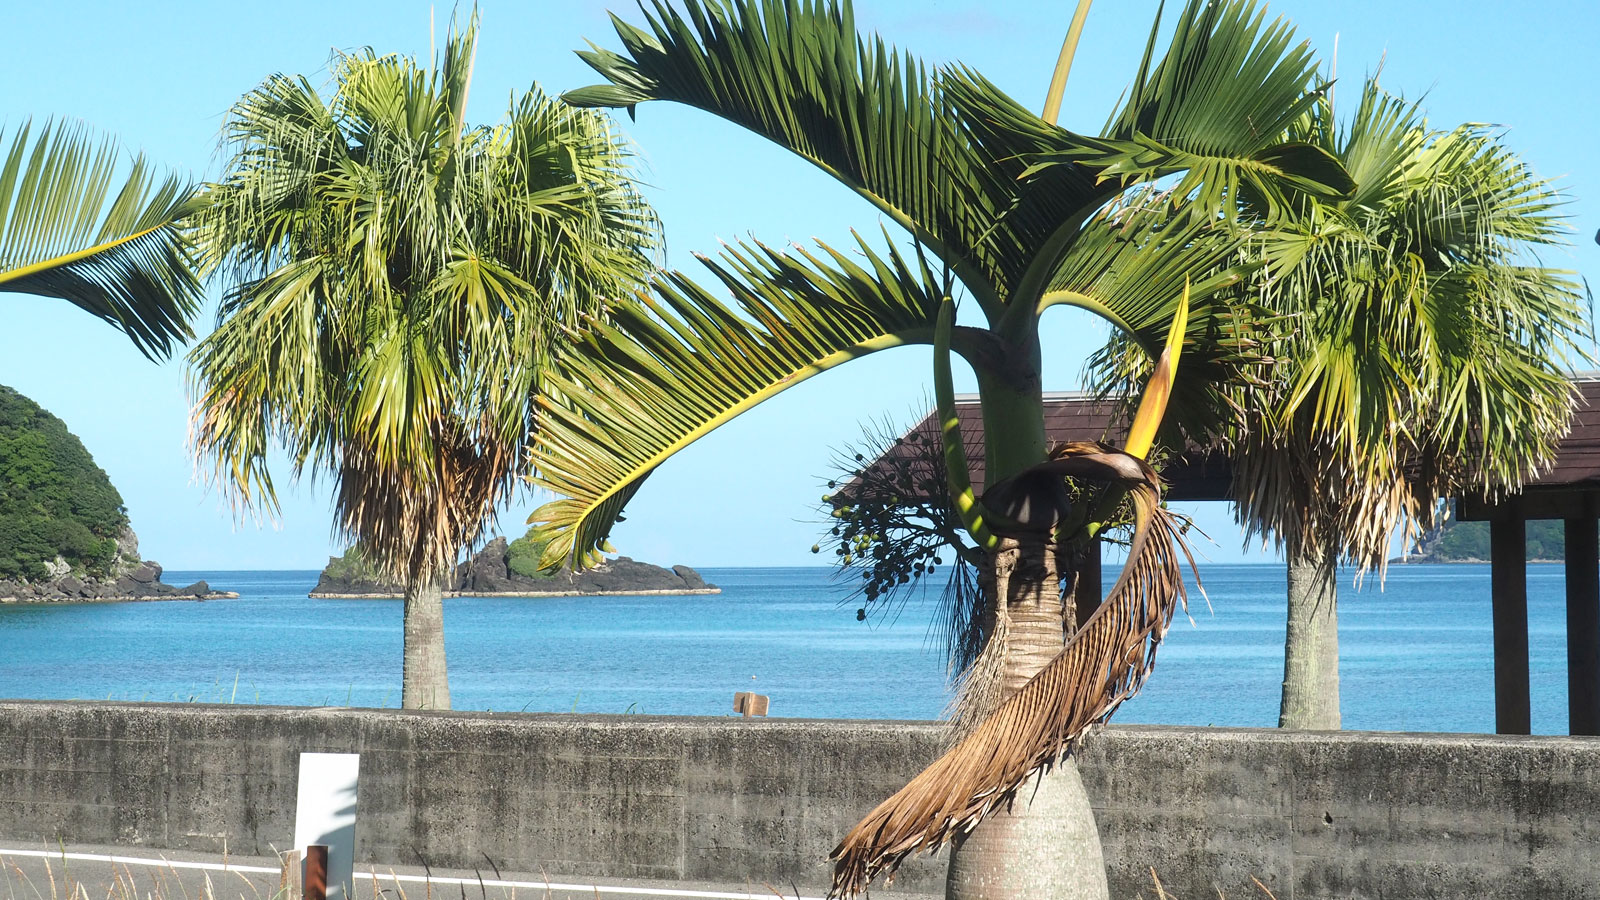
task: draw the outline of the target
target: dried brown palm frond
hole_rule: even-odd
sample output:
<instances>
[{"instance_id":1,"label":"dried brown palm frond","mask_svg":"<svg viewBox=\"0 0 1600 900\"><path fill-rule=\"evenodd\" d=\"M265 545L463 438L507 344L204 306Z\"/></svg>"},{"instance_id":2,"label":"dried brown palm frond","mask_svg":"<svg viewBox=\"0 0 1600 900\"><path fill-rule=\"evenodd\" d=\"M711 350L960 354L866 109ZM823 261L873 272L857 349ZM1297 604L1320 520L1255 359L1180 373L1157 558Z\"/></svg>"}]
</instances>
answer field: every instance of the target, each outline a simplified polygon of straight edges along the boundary
<instances>
[{"instance_id":1,"label":"dried brown palm frond","mask_svg":"<svg viewBox=\"0 0 1600 900\"><path fill-rule=\"evenodd\" d=\"M1050 461L1029 471L1033 474L1069 475L1108 481L1127 492L1134 508L1135 528L1127 564L1104 602L1060 654L961 741L855 826L830 856L836 860L832 894L848 896L860 893L878 874L890 874L908 854L936 850L972 828L990 812L1012 801L1016 791L1033 773L1056 764L1094 724L1104 722L1121 703L1137 691L1152 668L1155 652L1179 604L1186 602L1179 553L1194 567L1173 515L1160 506L1160 480L1144 460L1099 444L1077 443L1061 446Z\"/></svg>"},{"instance_id":2,"label":"dried brown palm frond","mask_svg":"<svg viewBox=\"0 0 1600 900\"><path fill-rule=\"evenodd\" d=\"M440 423L428 443L426 466L418 468L384 465L357 443L347 446L340 462L336 511L342 536L359 543L385 574L408 583L450 572L462 547L472 548L492 520L497 506L512 490L522 448L483 432L473 435L451 424Z\"/></svg>"},{"instance_id":3,"label":"dried brown palm frond","mask_svg":"<svg viewBox=\"0 0 1600 900\"><path fill-rule=\"evenodd\" d=\"M998 709L1005 698L1006 661L1014 649L1010 631L1010 617L999 610L1005 603L995 570L1008 553L1015 557L1015 541L1001 541L1000 552L992 554L995 562L974 573L965 595L954 599L960 608L952 604L949 613L951 629L963 628L959 635L952 631L949 641L967 655L953 679L954 695L943 716L950 724L943 747L950 749L957 745Z\"/></svg>"}]
</instances>

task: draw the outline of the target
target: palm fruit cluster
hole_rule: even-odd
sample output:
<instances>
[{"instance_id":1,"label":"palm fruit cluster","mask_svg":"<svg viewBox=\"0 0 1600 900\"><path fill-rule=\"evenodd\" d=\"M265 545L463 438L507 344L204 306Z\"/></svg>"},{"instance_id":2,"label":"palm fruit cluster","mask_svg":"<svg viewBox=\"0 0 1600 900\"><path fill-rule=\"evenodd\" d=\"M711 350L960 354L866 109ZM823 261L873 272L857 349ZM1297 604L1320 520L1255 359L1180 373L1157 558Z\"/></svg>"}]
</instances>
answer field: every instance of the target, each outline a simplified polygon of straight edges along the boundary
<instances>
[{"instance_id":1,"label":"palm fruit cluster","mask_svg":"<svg viewBox=\"0 0 1600 900\"><path fill-rule=\"evenodd\" d=\"M963 540L959 520L949 501L944 464L936 434L915 429L898 436L883 426L868 425L861 443L836 454L839 476L829 481L819 510L827 517L828 530L811 551L831 554L846 578L855 583L852 598L860 597L857 619L865 620L871 610L924 585L926 578L947 570L958 555L979 552Z\"/></svg>"}]
</instances>

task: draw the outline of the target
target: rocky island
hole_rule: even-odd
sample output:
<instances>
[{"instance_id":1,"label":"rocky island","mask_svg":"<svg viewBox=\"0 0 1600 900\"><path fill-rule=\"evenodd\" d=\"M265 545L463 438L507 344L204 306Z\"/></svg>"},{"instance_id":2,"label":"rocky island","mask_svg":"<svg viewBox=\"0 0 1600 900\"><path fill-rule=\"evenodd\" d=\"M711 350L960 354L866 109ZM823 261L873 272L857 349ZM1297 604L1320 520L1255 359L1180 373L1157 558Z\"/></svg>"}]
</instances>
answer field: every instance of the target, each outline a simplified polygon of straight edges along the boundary
<instances>
[{"instance_id":1,"label":"rocky island","mask_svg":"<svg viewBox=\"0 0 1600 900\"><path fill-rule=\"evenodd\" d=\"M204 580L181 588L161 582L162 566L140 556L137 537L131 528L121 496L81 442L61 420L15 390L0 385L0 603L24 603L187 599L198 600L238 596L213 590Z\"/></svg>"},{"instance_id":2,"label":"rocky island","mask_svg":"<svg viewBox=\"0 0 1600 900\"><path fill-rule=\"evenodd\" d=\"M445 590L448 596L503 596L648 595L704 594L720 593L720 588L706 583L696 570L679 564L667 569L621 556L582 573L565 572L543 574L536 569L540 547L527 536L512 543L500 536L457 568ZM366 598L403 596L402 586L377 574L356 549L332 559L309 596L316 598Z\"/></svg>"}]
</instances>

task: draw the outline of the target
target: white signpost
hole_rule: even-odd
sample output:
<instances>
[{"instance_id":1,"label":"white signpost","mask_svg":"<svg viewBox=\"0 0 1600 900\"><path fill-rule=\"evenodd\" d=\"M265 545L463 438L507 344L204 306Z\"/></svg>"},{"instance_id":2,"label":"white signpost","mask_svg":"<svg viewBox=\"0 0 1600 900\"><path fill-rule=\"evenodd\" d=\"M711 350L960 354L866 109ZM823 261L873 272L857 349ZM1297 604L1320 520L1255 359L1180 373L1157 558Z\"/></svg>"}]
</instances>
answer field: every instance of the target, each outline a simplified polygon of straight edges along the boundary
<instances>
[{"instance_id":1,"label":"white signpost","mask_svg":"<svg viewBox=\"0 0 1600 900\"><path fill-rule=\"evenodd\" d=\"M353 872L359 767L359 754L327 753L301 753L300 758L294 838L294 846L303 861L307 845L320 844L328 846L327 883L327 900L347 900L347 890L353 885Z\"/></svg>"}]
</instances>

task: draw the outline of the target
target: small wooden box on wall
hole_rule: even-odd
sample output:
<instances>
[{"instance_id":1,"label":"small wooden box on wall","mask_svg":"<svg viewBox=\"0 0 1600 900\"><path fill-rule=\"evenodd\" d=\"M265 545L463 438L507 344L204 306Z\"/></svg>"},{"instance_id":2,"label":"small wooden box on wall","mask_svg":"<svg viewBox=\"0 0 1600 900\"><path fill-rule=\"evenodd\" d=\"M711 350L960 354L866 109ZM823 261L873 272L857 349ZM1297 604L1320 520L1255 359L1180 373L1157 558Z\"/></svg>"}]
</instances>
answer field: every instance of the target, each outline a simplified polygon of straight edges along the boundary
<instances>
[{"instance_id":1,"label":"small wooden box on wall","mask_svg":"<svg viewBox=\"0 0 1600 900\"><path fill-rule=\"evenodd\" d=\"M766 695L762 695L749 692L737 692L734 698L733 711L746 717L757 716L767 716L771 699Z\"/></svg>"}]
</instances>

